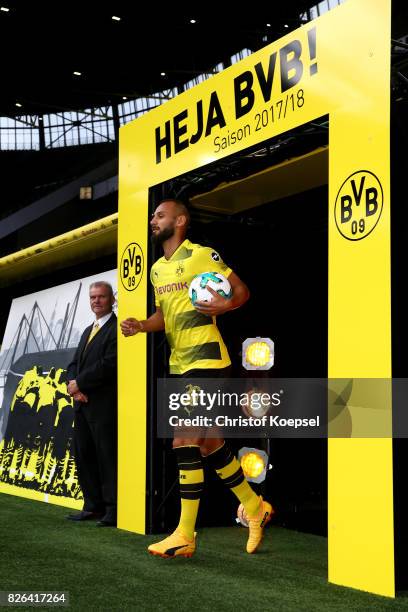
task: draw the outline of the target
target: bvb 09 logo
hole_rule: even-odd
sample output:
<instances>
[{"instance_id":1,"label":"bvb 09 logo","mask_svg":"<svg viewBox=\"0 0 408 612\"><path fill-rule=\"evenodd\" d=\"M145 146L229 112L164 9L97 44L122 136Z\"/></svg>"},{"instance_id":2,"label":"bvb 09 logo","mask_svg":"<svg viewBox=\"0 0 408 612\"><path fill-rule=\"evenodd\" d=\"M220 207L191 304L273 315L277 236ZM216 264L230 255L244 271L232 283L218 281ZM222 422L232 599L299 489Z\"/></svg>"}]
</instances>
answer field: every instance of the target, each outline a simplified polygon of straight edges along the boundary
<instances>
[{"instance_id":1,"label":"bvb 09 logo","mask_svg":"<svg viewBox=\"0 0 408 612\"><path fill-rule=\"evenodd\" d=\"M383 206L383 192L381 184L376 175L369 171L363 170L354 173L347 178L343 183L337 195L335 205L335 219L338 230L346 239L354 241L364 238L370 234L377 224L381 215Z\"/></svg>"},{"instance_id":2,"label":"bvb 09 logo","mask_svg":"<svg viewBox=\"0 0 408 612\"><path fill-rule=\"evenodd\" d=\"M129 243L124 250L121 258L120 275L122 284L126 290L131 291L135 290L139 284L142 278L144 266L144 261L142 249L138 243Z\"/></svg>"}]
</instances>

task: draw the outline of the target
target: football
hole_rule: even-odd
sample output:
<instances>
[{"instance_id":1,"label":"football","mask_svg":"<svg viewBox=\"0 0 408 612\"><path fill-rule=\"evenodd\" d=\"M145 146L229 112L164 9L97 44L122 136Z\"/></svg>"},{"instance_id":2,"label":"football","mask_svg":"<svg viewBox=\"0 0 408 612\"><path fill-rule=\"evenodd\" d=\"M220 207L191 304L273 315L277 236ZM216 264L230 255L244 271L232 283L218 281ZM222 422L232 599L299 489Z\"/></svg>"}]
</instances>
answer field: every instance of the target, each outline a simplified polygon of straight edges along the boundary
<instances>
[{"instance_id":1,"label":"football","mask_svg":"<svg viewBox=\"0 0 408 612\"><path fill-rule=\"evenodd\" d=\"M214 297L208 289L209 286L222 296L229 299L232 294L231 286L228 280L221 273L215 272L205 272L194 277L189 286L189 296L193 306L198 301L211 302Z\"/></svg>"},{"instance_id":2,"label":"football","mask_svg":"<svg viewBox=\"0 0 408 612\"><path fill-rule=\"evenodd\" d=\"M243 504L241 503L238 508L237 511L237 518L240 524L244 526L244 527L248 527L248 522L247 515L244 508Z\"/></svg>"}]
</instances>

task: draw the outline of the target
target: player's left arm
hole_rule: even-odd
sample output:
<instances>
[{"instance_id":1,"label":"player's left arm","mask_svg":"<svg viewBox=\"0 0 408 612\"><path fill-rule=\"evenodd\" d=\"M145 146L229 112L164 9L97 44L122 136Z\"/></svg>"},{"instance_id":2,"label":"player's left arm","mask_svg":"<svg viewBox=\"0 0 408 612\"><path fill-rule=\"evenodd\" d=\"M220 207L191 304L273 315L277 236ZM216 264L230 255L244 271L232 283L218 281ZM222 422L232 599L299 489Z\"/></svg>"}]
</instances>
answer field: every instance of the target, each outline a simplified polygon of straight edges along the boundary
<instances>
[{"instance_id":1,"label":"player's left arm","mask_svg":"<svg viewBox=\"0 0 408 612\"><path fill-rule=\"evenodd\" d=\"M223 297L211 288L207 287L208 290L213 294L214 298L211 302L196 302L195 306L198 311L209 316L217 316L224 313L241 307L250 297L250 293L248 288L242 280L232 271L228 278L232 291L232 297L228 299Z\"/></svg>"}]
</instances>

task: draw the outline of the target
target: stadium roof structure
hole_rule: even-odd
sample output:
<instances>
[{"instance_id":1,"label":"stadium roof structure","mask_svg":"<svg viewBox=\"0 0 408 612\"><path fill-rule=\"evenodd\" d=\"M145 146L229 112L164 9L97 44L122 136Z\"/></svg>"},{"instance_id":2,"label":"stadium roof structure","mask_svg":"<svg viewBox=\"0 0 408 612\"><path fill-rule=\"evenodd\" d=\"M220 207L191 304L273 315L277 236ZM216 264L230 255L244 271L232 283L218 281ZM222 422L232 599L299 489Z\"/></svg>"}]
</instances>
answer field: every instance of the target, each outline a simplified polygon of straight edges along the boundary
<instances>
[{"instance_id":1,"label":"stadium roof structure","mask_svg":"<svg viewBox=\"0 0 408 612\"><path fill-rule=\"evenodd\" d=\"M255 3L240 9L230 3L185 3L136 5L124 0L102 3L93 1L27 2L23 0L0 0L0 47L2 55L0 110L0 144L2 199L0 214L0 257L115 213L117 209L117 138L120 126L223 68L347 0L277 0L272 3ZM285 136L272 146L265 146L233 160L223 161L196 176L180 177L164 186L166 192L193 198L218 186L221 179L236 180L290 156L298 156L327 145L327 117ZM391 96L396 133L405 135L408 104L408 17L405 0L392 0L393 16L391 50L392 69ZM85 203L80 199L80 187L92 188L92 199Z\"/></svg>"},{"instance_id":2,"label":"stadium roof structure","mask_svg":"<svg viewBox=\"0 0 408 612\"><path fill-rule=\"evenodd\" d=\"M299 26L302 21L301 14L313 4L313 0L287 0L272 3L256 2L243 9L232 3L146 3L140 4L122 0L103 3L93 1L27 2L20 0L2 0L0 7L0 47L2 58L0 116L7 117L58 112L119 104L125 99L147 96L180 86L200 74L211 71L220 61L227 65L232 55L245 48L255 51Z\"/></svg>"}]
</instances>

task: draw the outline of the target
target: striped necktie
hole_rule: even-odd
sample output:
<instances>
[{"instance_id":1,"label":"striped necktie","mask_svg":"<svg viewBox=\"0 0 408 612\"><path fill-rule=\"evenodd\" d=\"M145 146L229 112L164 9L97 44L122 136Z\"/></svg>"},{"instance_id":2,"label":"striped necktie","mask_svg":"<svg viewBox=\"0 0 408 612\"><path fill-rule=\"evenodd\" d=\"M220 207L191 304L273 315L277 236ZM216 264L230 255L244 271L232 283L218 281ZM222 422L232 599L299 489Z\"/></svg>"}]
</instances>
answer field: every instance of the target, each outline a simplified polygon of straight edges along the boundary
<instances>
[{"instance_id":1,"label":"striped necktie","mask_svg":"<svg viewBox=\"0 0 408 612\"><path fill-rule=\"evenodd\" d=\"M88 346L88 345L98 332L100 328L98 322L96 322L93 327L89 336L87 340L87 342L86 346Z\"/></svg>"}]
</instances>

